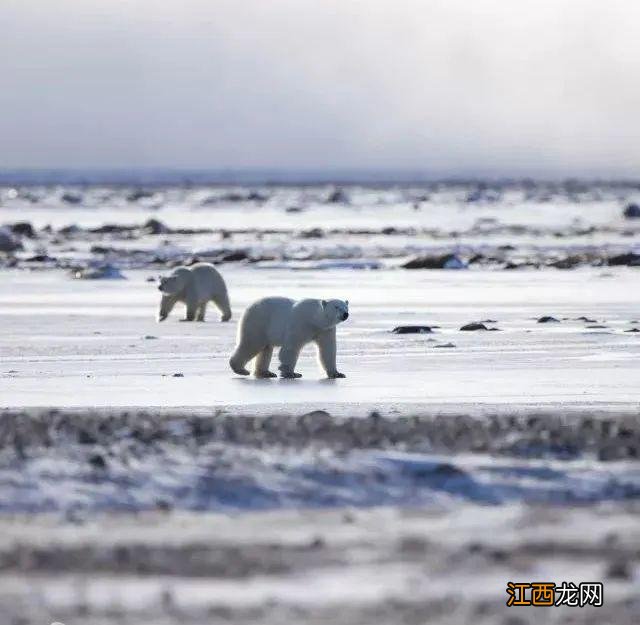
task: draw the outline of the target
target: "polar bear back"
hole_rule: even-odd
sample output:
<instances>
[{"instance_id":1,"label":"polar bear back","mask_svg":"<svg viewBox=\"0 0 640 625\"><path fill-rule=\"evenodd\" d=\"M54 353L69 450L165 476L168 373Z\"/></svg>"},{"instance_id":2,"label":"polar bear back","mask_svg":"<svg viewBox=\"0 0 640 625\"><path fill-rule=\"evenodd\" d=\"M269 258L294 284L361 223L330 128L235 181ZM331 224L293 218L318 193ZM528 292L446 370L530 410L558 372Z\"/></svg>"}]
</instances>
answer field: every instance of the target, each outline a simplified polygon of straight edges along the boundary
<instances>
[{"instance_id":1,"label":"polar bear back","mask_svg":"<svg viewBox=\"0 0 640 625\"><path fill-rule=\"evenodd\" d=\"M282 346L287 338L292 332L303 335L308 340L319 331L316 327L321 309L320 300L310 299L297 301L284 297L267 297L256 301L245 310L238 329L238 339L258 345Z\"/></svg>"},{"instance_id":2,"label":"polar bear back","mask_svg":"<svg viewBox=\"0 0 640 625\"><path fill-rule=\"evenodd\" d=\"M189 267L190 279L186 290L192 293L184 293L194 296L196 301L207 301L214 295L226 292L226 286L222 277L213 265L209 263L197 263Z\"/></svg>"}]
</instances>

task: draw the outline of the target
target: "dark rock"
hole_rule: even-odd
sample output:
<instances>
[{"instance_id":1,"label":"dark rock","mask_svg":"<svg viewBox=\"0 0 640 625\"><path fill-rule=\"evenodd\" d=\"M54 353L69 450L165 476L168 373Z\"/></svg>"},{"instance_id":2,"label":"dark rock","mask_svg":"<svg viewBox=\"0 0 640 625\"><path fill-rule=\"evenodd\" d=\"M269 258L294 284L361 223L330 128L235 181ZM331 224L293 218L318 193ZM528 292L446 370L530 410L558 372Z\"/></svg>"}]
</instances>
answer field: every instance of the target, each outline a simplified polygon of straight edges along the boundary
<instances>
[{"instance_id":1,"label":"dark rock","mask_svg":"<svg viewBox=\"0 0 640 625\"><path fill-rule=\"evenodd\" d=\"M406 326L398 326L393 329L391 333L400 334L416 334L431 333L433 332L432 327L428 326L410 325Z\"/></svg>"},{"instance_id":2,"label":"dark rock","mask_svg":"<svg viewBox=\"0 0 640 625\"><path fill-rule=\"evenodd\" d=\"M162 512L167 512L171 511L173 507L171 503L165 499L160 498L156 500L156 509ZM164 605L166 599L165 594L163 592L162 600Z\"/></svg>"},{"instance_id":3,"label":"dark rock","mask_svg":"<svg viewBox=\"0 0 640 625\"><path fill-rule=\"evenodd\" d=\"M210 198L219 201L233 202L254 201L266 201L269 197L258 192L254 191L248 193L232 191L222 195L218 198Z\"/></svg>"},{"instance_id":4,"label":"dark rock","mask_svg":"<svg viewBox=\"0 0 640 625\"><path fill-rule=\"evenodd\" d=\"M320 228L313 228L308 230L302 231L299 236L304 239L317 239L325 237L324 231Z\"/></svg>"},{"instance_id":5,"label":"dark rock","mask_svg":"<svg viewBox=\"0 0 640 625\"><path fill-rule=\"evenodd\" d=\"M333 190L326 199L326 203L349 203L349 198L347 194L343 190L338 188Z\"/></svg>"},{"instance_id":6,"label":"dark rock","mask_svg":"<svg viewBox=\"0 0 640 625\"><path fill-rule=\"evenodd\" d=\"M103 470L106 468L106 462L104 456L100 454L92 454L88 460L91 465L96 469Z\"/></svg>"},{"instance_id":7,"label":"dark rock","mask_svg":"<svg viewBox=\"0 0 640 625\"><path fill-rule=\"evenodd\" d=\"M432 346L435 348L454 348L457 346L456 345L450 342L448 343L439 344Z\"/></svg>"},{"instance_id":8,"label":"dark rock","mask_svg":"<svg viewBox=\"0 0 640 625\"><path fill-rule=\"evenodd\" d=\"M627 253L614 256L608 258L608 265L613 266L640 266L640 255L632 252Z\"/></svg>"},{"instance_id":9,"label":"dark rock","mask_svg":"<svg viewBox=\"0 0 640 625\"><path fill-rule=\"evenodd\" d=\"M15 234L19 236L23 236L29 238L35 238L36 234L34 229L31 223L26 221L21 222L17 222L9 225L10 230Z\"/></svg>"},{"instance_id":10,"label":"dark rock","mask_svg":"<svg viewBox=\"0 0 640 625\"><path fill-rule=\"evenodd\" d=\"M446 255L434 256L427 256L417 257L408 261L402 265L403 268L410 269L457 269L466 267L466 265L456 254L444 254Z\"/></svg>"},{"instance_id":11,"label":"dark rock","mask_svg":"<svg viewBox=\"0 0 640 625\"><path fill-rule=\"evenodd\" d=\"M185 374L177 372L179 373L176 373L172 374L172 377L181 378L183 378Z\"/></svg>"},{"instance_id":12,"label":"dark rock","mask_svg":"<svg viewBox=\"0 0 640 625\"><path fill-rule=\"evenodd\" d=\"M606 569L606 577L610 579L617 579L628 580L632 578L632 568L627 560L616 560L611 562L610 562Z\"/></svg>"},{"instance_id":13,"label":"dark rock","mask_svg":"<svg viewBox=\"0 0 640 625\"><path fill-rule=\"evenodd\" d=\"M10 228L4 227L0 227L0 252L12 252L23 249L22 243L20 241L13 233Z\"/></svg>"},{"instance_id":14,"label":"dark rock","mask_svg":"<svg viewBox=\"0 0 640 625\"><path fill-rule=\"evenodd\" d=\"M537 323L560 323L560 320L557 319L551 316L543 316L539 318L538 317Z\"/></svg>"},{"instance_id":15,"label":"dark rock","mask_svg":"<svg viewBox=\"0 0 640 625\"><path fill-rule=\"evenodd\" d=\"M130 232L136 229L136 226L125 225L119 224L104 224L104 225L97 227L89 229L89 232L99 234L110 234L117 233Z\"/></svg>"},{"instance_id":16,"label":"dark rock","mask_svg":"<svg viewBox=\"0 0 640 625\"><path fill-rule=\"evenodd\" d=\"M580 256L574 255L555 261L549 262L548 266L566 270L567 269L572 269L579 265L583 263L585 259Z\"/></svg>"},{"instance_id":17,"label":"dark rock","mask_svg":"<svg viewBox=\"0 0 640 625\"><path fill-rule=\"evenodd\" d=\"M171 229L169 228L163 223L157 219L151 218L144 224L143 229L146 233L155 235L158 234L166 234L171 232Z\"/></svg>"},{"instance_id":18,"label":"dark rock","mask_svg":"<svg viewBox=\"0 0 640 625\"><path fill-rule=\"evenodd\" d=\"M483 323L477 322L472 322L461 327L459 331L469 331L488 330L487 326Z\"/></svg>"},{"instance_id":19,"label":"dark rock","mask_svg":"<svg viewBox=\"0 0 640 625\"><path fill-rule=\"evenodd\" d=\"M483 199L483 190L481 189L476 189L468 192L466 198L466 202L468 203L472 203L477 202Z\"/></svg>"},{"instance_id":20,"label":"dark rock","mask_svg":"<svg viewBox=\"0 0 640 625\"><path fill-rule=\"evenodd\" d=\"M526 261L519 262L509 261L504 265L504 269L509 270L529 268L533 268L537 269L540 267L539 263L530 260Z\"/></svg>"},{"instance_id":21,"label":"dark rock","mask_svg":"<svg viewBox=\"0 0 640 625\"><path fill-rule=\"evenodd\" d=\"M97 245L92 245L90 248L90 252L93 254L108 254L115 251L115 248L111 246Z\"/></svg>"},{"instance_id":22,"label":"dark rock","mask_svg":"<svg viewBox=\"0 0 640 625\"><path fill-rule=\"evenodd\" d=\"M81 428L78 432L78 440L79 444L86 445L93 445L98 442L95 436L90 432Z\"/></svg>"},{"instance_id":23,"label":"dark rock","mask_svg":"<svg viewBox=\"0 0 640 625\"><path fill-rule=\"evenodd\" d=\"M586 323L597 323L597 320L593 319L591 319L585 316L582 316L575 319L577 321L582 321Z\"/></svg>"},{"instance_id":24,"label":"dark rock","mask_svg":"<svg viewBox=\"0 0 640 625\"><path fill-rule=\"evenodd\" d=\"M58 232L65 235L78 233L81 229L76 225L74 224L70 224L72 225L65 226L61 228Z\"/></svg>"},{"instance_id":25,"label":"dark rock","mask_svg":"<svg viewBox=\"0 0 640 625\"><path fill-rule=\"evenodd\" d=\"M299 206L290 206L285 209L285 212L290 213L299 213L303 211L303 208Z\"/></svg>"},{"instance_id":26,"label":"dark rock","mask_svg":"<svg viewBox=\"0 0 640 625\"><path fill-rule=\"evenodd\" d=\"M640 205L633 203L629 203L625 208L623 212L625 218L630 219L640 219Z\"/></svg>"},{"instance_id":27,"label":"dark rock","mask_svg":"<svg viewBox=\"0 0 640 625\"><path fill-rule=\"evenodd\" d=\"M640 333L640 329L636 328L632 328L624 331L624 332L631 333Z\"/></svg>"},{"instance_id":28,"label":"dark rock","mask_svg":"<svg viewBox=\"0 0 640 625\"><path fill-rule=\"evenodd\" d=\"M81 194L74 192L68 191L63 193L61 197L62 201L68 204L76 205L82 202L83 198Z\"/></svg>"},{"instance_id":29,"label":"dark rock","mask_svg":"<svg viewBox=\"0 0 640 625\"><path fill-rule=\"evenodd\" d=\"M46 254L39 254L29 257L24 260L27 262L55 262L56 258L50 256L45 253Z\"/></svg>"},{"instance_id":30,"label":"dark rock","mask_svg":"<svg viewBox=\"0 0 640 625\"><path fill-rule=\"evenodd\" d=\"M152 198L154 194L153 192L148 190L142 189L136 189L129 193L126 197L127 201L133 203L138 201L144 199Z\"/></svg>"},{"instance_id":31,"label":"dark rock","mask_svg":"<svg viewBox=\"0 0 640 625\"><path fill-rule=\"evenodd\" d=\"M240 250L236 250L225 254L219 257L218 260L222 262L235 262L247 260L249 259L249 255L244 251Z\"/></svg>"},{"instance_id":32,"label":"dark rock","mask_svg":"<svg viewBox=\"0 0 640 625\"><path fill-rule=\"evenodd\" d=\"M233 202L239 202L245 200L246 200L246 196L242 193L230 192L231 193L224 194L220 199L224 201Z\"/></svg>"},{"instance_id":33,"label":"dark rock","mask_svg":"<svg viewBox=\"0 0 640 625\"><path fill-rule=\"evenodd\" d=\"M484 262L491 260L483 254L482 253L478 253L469 258L468 263L469 265L476 264Z\"/></svg>"},{"instance_id":34,"label":"dark rock","mask_svg":"<svg viewBox=\"0 0 640 625\"><path fill-rule=\"evenodd\" d=\"M219 202L220 198L216 196L208 196L210 197L203 198L200 203L203 206L208 206L213 205Z\"/></svg>"},{"instance_id":35,"label":"dark rock","mask_svg":"<svg viewBox=\"0 0 640 625\"><path fill-rule=\"evenodd\" d=\"M309 432L315 432L322 428L327 427L331 424L332 420L331 414L323 410L316 410L306 413L298 417L298 424Z\"/></svg>"}]
</instances>

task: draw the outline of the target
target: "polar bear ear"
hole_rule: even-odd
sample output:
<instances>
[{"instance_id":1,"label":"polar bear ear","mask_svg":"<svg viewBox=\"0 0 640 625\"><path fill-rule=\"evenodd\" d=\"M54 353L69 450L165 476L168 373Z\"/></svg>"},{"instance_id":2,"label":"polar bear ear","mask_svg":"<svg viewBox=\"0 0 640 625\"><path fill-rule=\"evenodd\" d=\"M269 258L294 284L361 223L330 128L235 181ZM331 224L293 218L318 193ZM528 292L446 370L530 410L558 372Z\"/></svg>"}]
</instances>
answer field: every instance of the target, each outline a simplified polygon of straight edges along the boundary
<instances>
[{"instance_id":1,"label":"polar bear ear","mask_svg":"<svg viewBox=\"0 0 640 625\"><path fill-rule=\"evenodd\" d=\"M348 300L347 300L345 300L345 303L348 308L349 302Z\"/></svg>"}]
</instances>

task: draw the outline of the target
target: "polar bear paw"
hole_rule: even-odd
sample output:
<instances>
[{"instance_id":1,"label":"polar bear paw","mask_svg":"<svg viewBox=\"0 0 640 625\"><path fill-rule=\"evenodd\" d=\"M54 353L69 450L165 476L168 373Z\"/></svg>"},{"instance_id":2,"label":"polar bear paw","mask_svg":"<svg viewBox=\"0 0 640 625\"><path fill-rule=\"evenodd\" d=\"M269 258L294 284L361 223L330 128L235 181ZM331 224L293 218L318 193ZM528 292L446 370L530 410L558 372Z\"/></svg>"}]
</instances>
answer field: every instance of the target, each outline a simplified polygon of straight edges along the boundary
<instances>
[{"instance_id":1,"label":"polar bear paw","mask_svg":"<svg viewBox=\"0 0 640 625\"><path fill-rule=\"evenodd\" d=\"M270 371L256 371L255 373L255 377L260 378L276 378L277 374Z\"/></svg>"},{"instance_id":2,"label":"polar bear paw","mask_svg":"<svg viewBox=\"0 0 640 625\"><path fill-rule=\"evenodd\" d=\"M231 368L235 373L239 375L246 376L250 374L248 370L243 367L237 365L233 360L234 359L230 359L229 364Z\"/></svg>"},{"instance_id":3,"label":"polar bear paw","mask_svg":"<svg viewBox=\"0 0 640 625\"><path fill-rule=\"evenodd\" d=\"M295 379L300 378L303 376L301 374L294 371L290 369L285 368L281 368L280 371L280 377L284 379Z\"/></svg>"},{"instance_id":4,"label":"polar bear paw","mask_svg":"<svg viewBox=\"0 0 640 625\"><path fill-rule=\"evenodd\" d=\"M328 379L346 378L346 375L338 371L334 371L327 374Z\"/></svg>"}]
</instances>

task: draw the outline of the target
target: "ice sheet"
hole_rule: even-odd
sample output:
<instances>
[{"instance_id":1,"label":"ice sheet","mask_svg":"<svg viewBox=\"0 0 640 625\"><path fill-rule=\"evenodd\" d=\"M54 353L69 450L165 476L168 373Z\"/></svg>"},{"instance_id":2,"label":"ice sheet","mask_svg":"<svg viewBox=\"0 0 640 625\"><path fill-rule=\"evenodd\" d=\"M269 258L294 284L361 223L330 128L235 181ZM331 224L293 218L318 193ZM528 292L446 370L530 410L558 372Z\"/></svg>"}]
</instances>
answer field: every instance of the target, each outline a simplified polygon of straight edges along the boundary
<instances>
[{"instance_id":1,"label":"ice sheet","mask_svg":"<svg viewBox=\"0 0 640 625\"><path fill-rule=\"evenodd\" d=\"M217 311L210 307L206 323L179 323L183 311L176 307L172 316L162 324L154 322L159 297L155 283L145 281L151 272L130 270L123 281L73 281L63 272L4 271L0 287L0 400L3 406L178 406L277 405L346 406L490 404L637 405L640 374L640 333L626 332L640 316L640 272L634 268L582 269L569 272L544 271L494 272L325 270L321 272L225 266L222 270L229 286L234 316L230 323L219 323ZM338 328L338 362L347 379L328 381L316 366L313 346L306 347L298 368L305 376L299 381L242 379L231 372L226 363L234 345L237 320L247 303L267 294L301 297L349 298L352 316ZM410 324L438 325L433 335L393 335L394 326ZM500 331L460 332L463 323L492 319ZM542 315L554 315L562 322L542 325L535 320ZM582 316L597 320L596 324L575 320ZM438 348L452 342L456 347Z\"/></svg>"}]
</instances>

